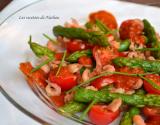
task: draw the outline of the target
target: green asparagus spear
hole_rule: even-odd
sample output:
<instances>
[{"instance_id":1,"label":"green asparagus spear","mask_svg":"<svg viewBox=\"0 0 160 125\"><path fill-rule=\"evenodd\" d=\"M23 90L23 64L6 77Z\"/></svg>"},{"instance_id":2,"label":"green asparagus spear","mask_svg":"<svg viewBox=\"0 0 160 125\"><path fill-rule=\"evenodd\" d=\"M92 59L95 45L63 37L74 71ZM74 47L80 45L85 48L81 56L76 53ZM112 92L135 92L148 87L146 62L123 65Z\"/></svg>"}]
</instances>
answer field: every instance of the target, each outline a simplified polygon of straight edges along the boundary
<instances>
[{"instance_id":1,"label":"green asparagus spear","mask_svg":"<svg viewBox=\"0 0 160 125\"><path fill-rule=\"evenodd\" d=\"M143 89L140 89L136 90L136 92L137 95L142 95L146 94L146 91Z\"/></svg>"},{"instance_id":2,"label":"green asparagus spear","mask_svg":"<svg viewBox=\"0 0 160 125\"><path fill-rule=\"evenodd\" d=\"M110 31L112 31L107 27L105 27L107 26L100 21L101 20L97 20L96 19L95 24L99 29L101 31L106 34L107 33Z\"/></svg>"},{"instance_id":3,"label":"green asparagus spear","mask_svg":"<svg viewBox=\"0 0 160 125\"><path fill-rule=\"evenodd\" d=\"M120 49L119 47L118 51L121 52L128 50L130 45L130 41L128 40L124 40L126 41L122 41L120 44Z\"/></svg>"},{"instance_id":4,"label":"green asparagus spear","mask_svg":"<svg viewBox=\"0 0 160 125\"><path fill-rule=\"evenodd\" d=\"M87 67L82 67L80 70L80 74L82 75L84 71L86 68Z\"/></svg>"},{"instance_id":5,"label":"green asparagus spear","mask_svg":"<svg viewBox=\"0 0 160 125\"><path fill-rule=\"evenodd\" d=\"M120 122L120 125L132 125L133 124L132 121L133 116L139 114L140 112L139 108L134 107L133 106L130 110L124 113Z\"/></svg>"},{"instance_id":6,"label":"green asparagus spear","mask_svg":"<svg viewBox=\"0 0 160 125\"><path fill-rule=\"evenodd\" d=\"M28 43L30 46L30 47L37 57L49 56L47 57L52 58L53 58L55 53L47 48L47 47L42 46L34 42L32 42L32 38L31 35Z\"/></svg>"},{"instance_id":7,"label":"green asparagus spear","mask_svg":"<svg viewBox=\"0 0 160 125\"><path fill-rule=\"evenodd\" d=\"M123 102L129 105L138 107L151 106L160 106L160 96L158 95L146 94L148 95L139 95L135 94L131 95L115 93L111 93L108 91L97 91L89 90L84 88L81 88L77 89L74 96L74 100L78 102L82 102L87 103L93 101L95 98L97 101L98 102L102 102L107 103L105 102L110 102L115 99L117 98L121 98Z\"/></svg>"},{"instance_id":8,"label":"green asparagus spear","mask_svg":"<svg viewBox=\"0 0 160 125\"><path fill-rule=\"evenodd\" d=\"M160 48L160 41L157 39L156 34L154 27L150 24L148 20L144 19L143 21L144 25L144 32L147 37L149 41L150 44L151 42L151 47L154 48ZM155 51L157 52L153 52L154 57L159 59L160 57L160 51Z\"/></svg>"},{"instance_id":9,"label":"green asparagus spear","mask_svg":"<svg viewBox=\"0 0 160 125\"><path fill-rule=\"evenodd\" d=\"M132 125L133 124L132 121L134 115L136 115L140 114L140 109L136 107L131 107L128 111L124 112L124 113L120 122L120 125ZM146 92L142 89L138 89L135 94L140 95L144 95L145 93Z\"/></svg>"},{"instance_id":10,"label":"green asparagus spear","mask_svg":"<svg viewBox=\"0 0 160 125\"><path fill-rule=\"evenodd\" d=\"M74 101L72 101L66 104L62 107L61 106L60 111L65 112L72 114L74 114L83 110L84 108L85 110L86 105L83 103L78 102Z\"/></svg>"},{"instance_id":11,"label":"green asparagus spear","mask_svg":"<svg viewBox=\"0 0 160 125\"><path fill-rule=\"evenodd\" d=\"M85 25L86 28L89 29L99 31L105 34L111 31L108 27L99 20L97 19L94 23L92 22L87 22Z\"/></svg>"},{"instance_id":12,"label":"green asparagus spear","mask_svg":"<svg viewBox=\"0 0 160 125\"><path fill-rule=\"evenodd\" d=\"M68 57L65 59L69 62L77 62L80 57L83 56L91 56L92 55L92 51L90 50L83 50L81 51L77 51L73 53Z\"/></svg>"},{"instance_id":13,"label":"green asparagus spear","mask_svg":"<svg viewBox=\"0 0 160 125\"><path fill-rule=\"evenodd\" d=\"M85 25L86 28L88 29L92 29L94 25L92 22L87 22Z\"/></svg>"},{"instance_id":14,"label":"green asparagus spear","mask_svg":"<svg viewBox=\"0 0 160 125\"><path fill-rule=\"evenodd\" d=\"M90 32L88 32L81 28L67 28L60 26L56 26L53 28L53 32L55 36L63 36L68 38L79 39L87 41L92 44L97 45L104 46L108 46L109 44L107 39L105 35L99 32L94 32L96 31Z\"/></svg>"},{"instance_id":15,"label":"green asparagus spear","mask_svg":"<svg viewBox=\"0 0 160 125\"><path fill-rule=\"evenodd\" d=\"M160 61L153 61L145 60L134 58L129 58L121 57L117 57L119 58L115 58L113 61L114 64L120 67L127 66L132 68L139 67L143 69L144 69L145 72L149 72L160 73Z\"/></svg>"}]
</instances>

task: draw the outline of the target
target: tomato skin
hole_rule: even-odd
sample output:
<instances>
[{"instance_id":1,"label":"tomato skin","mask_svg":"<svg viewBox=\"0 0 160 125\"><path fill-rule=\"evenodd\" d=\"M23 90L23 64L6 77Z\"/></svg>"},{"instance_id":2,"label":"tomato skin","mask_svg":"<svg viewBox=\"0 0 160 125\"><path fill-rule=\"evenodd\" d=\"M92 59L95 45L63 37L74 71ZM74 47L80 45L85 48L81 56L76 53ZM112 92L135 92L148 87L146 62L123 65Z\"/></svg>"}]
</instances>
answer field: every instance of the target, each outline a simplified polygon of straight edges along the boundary
<instances>
[{"instance_id":1,"label":"tomato skin","mask_svg":"<svg viewBox=\"0 0 160 125\"><path fill-rule=\"evenodd\" d=\"M123 21L121 25L120 26L120 38L123 40L131 38L138 35L141 35L143 31L143 24L140 24L143 22L141 20L133 19L128 19L130 20Z\"/></svg>"},{"instance_id":2,"label":"tomato skin","mask_svg":"<svg viewBox=\"0 0 160 125\"><path fill-rule=\"evenodd\" d=\"M78 59L78 63L84 65L82 66L88 65L92 65L92 59L91 58L86 56L83 56Z\"/></svg>"},{"instance_id":3,"label":"tomato skin","mask_svg":"<svg viewBox=\"0 0 160 125\"><path fill-rule=\"evenodd\" d=\"M120 31L119 29L120 33L120 38L123 40L127 39L131 39L132 41L137 43L138 44L145 44L146 40L146 39L143 34L143 27L144 29L143 22L141 20L137 19L131 19L127 20L123 22L122 23L120 26Z\"/></svg>"},{"instance_id":4,"label":"tomato skin","mask_svg":"<svg viewBox=\"0 0 160 125\"><path fill-rule=\"evenodd\" d=\"M136 77L121 75L117 75L115 74L114 76L115 80L115 84L117 88L122 88L126 90L133 90L135 85L136 85L138 81L140 78ZM124 68L120 68L119 71L121 72L130 73L128 74L132 73L139 74L143 73L143 70L142 70L138 68L134 68L122 67Z\"/></svg>"},{"instance_id":5,"label":"tomato skin","mask_svg":"<svg viewBox=\"0 0 160 125\"><path fill-rule=\"evenodd\" d=\"M110 123L116 119L120 114L120 110L115 111L117 112L112 112L107 110L105 105L94 105L90 110L88 114L88 116L91 121L92 122L97 125L106 125Z\"/></svg>"},{"instance_id":6,"label":"tomato skin","mask_svg":"<svg viewBox=\"0 0 160 125\"><path fill-rule=\"evenodd\" d=\"M143 107L142 112L143 110L143 114L147 117L156 117L160 118L160 108L156 107Z\"/></svg>"},{"instance_id":7,"label":"tomato skin","mask_svg":"<svg viewBox=\"0 0 160 125\"><path fill-rule=\"evenodd\" d=\"M92 23L93 22L97 19L101 21L108 27L111 29L116 29L117 27L117 22L115 18L111 13L104 10L99 10L101 11L94 12L89 15L89 19Z\"/></svg>"},{"instance_id":8,"label":"tomato skin","mask_svg":"<svg viewBox=\"0 0 160 125\"><path fill-rule=\"evenodd\" d=\"M61 60L63 56L63 53L57 53L56 52L55 57L57 60Z\"/></svg>"},{"instance_id":9,"label":"tomato skin","mask_svg":"<svg viewBox=\"0 0 160 125\"><path fill-rule=\"evenodd\" d=\"M107 85L108 85L114 82L114 77L112 76L103 76L99 78L98 78L91 82L91 85L98 89L98 90L105 86L105 83L107 83Z\"/></svg>"},{"instance_id":10,"label":"tomato skin","mask_svg":"<svg viewBox=\"0 0 160 125\"><path fill-rule=\"evenodd\" d=\"M86 43L82 41L74 40L72 40L66 43L66 47L68 52L72 53L76 51L84 50L92 48L92 46L87 43Z\"/></svg>"},{"instance_id":11,"label":"tomato skin","mask_svg":"<svg viewBox=\"0 0 160 125\"><path fill-rule=\"evenodd\" d=\"M127 53L123 52L119 52L119 56L122 57L127 57Z\"/></svg>"},{"instance_id":12,"label":"tomato skin","mask_svg":"<svg viewBox=\"0 0 160 125\"><path fill-rule=\"evenodd\" d=\"M66 95L62 94L59 96L54 96L50 97L52 101L53 101L56 106L60 107L64 106L65 102L64 101L64 96Z\"/></svg>"},{"instance_id":13,"label":"tomato skin","mask_svg":"<svg viewBox=\"0 0 160 125\"><path fill-rule=\"evenodd\" d=\"M152 87L152 85L151 85L146 81L144 79L144 88L148 93L155 94L160 94L160 91ZM149 74L151 75L148 75L145 77L151 80L155 83L160 86L160 76L158 76L154 74Z\"/></svg>"},{"instance_id":14,"label":"tomato skin","mask_svg":"<svg viewBox=\"0 0 160 125\"><path fill-rule=\"evenodd\" d=\"M146 123L146 125L160 125L160 117L155 116L147 118Z\"/></svg>"},{"instance_id":15,"label":"tomato skin","mask_svg":"<svg viewBox=\"0 0 160 125\"><path fill-rule=\"evenodd\" d=\"M112 49L103 47L95 46L93 49L93 56L95 59L97 64L103 66L104 66L112 62L113 59L119 56L119 54L117 50L113 48Z\"/></svg>"},{"instance_id":16,"label":"tomato skin","mask_svg":"<svg viewBox=\"0 0 160 125\"><path fill-rule=\"evenodd\" d=\"M64 91L68 90L74 87L77 83L77 79L76 75L72 74L68 69L67 67L62 67L57 77L54 72L50 72L49 76L49 80L53 83L54 83L60 86L62 90L63 91Z\"/></svg>"},{"instance_id":17,"label":"tomato skin","mask_svg":"<svg viewBox=\"0 0 160 125\"><path fill-rule=\"evenodd\" d=\"M30 62L23 62L25 63L20 63L20 69L27 78L27 80L30 86L31 85L32 87L32 84L37 83L40 87L45 88L47 84L46 81L47 77L46 79L46 74L40 69L32 73L31 74L31 69L32 71L33 67Z\"/></svg>"}]
</instances>

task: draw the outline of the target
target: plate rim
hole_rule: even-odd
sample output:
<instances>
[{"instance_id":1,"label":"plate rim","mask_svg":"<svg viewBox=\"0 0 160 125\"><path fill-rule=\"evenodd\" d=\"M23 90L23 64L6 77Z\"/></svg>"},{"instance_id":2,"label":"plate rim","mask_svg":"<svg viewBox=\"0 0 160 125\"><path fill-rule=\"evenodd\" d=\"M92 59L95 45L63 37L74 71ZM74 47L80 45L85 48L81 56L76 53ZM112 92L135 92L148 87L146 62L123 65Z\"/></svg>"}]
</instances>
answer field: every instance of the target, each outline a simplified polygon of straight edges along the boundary
<instances>
[{"instance_id":1,"label":"plate rim","mask_svg":"<svg viewBox=\"0 0 160 125\"><path fill-rule=\"evenodd\" d=\"M41 124L50 125L51 125L51 124L43 120L29 111L19 104L13 99L12 98L3 88L0 84L0 91L5 98L15 107L21 112L27 116ZM21 11L24 10L24 9L29 7L42 1L44 0L38 0L34 2L33 2L22 7L16 11L12 13L8 16L0 23L0 27L9 19L16 14Z\"/></svg>"},{"instance_id":2,"label":"plate rim","mask_svg":"<svg viewBox=\"0 0 160 125\"><path fill-rule=\"evenodd\" d=\"M9 95L1 85L0 86L0 91L5 98L14 106L21 112L27 116L41 124L46 125L53 125L51 124L46 121L42 119L36 115L32 113L16 102L10 95L10 93ZM29 7L42 1L45 1L43 0L37 0L33 2L24 6L12 13L4 19L3 20L0 24L0 27L9 19L19 12ZM121 1L119 0L118 1L118 2L124 3L128 3L134 5L136 5L147 6L151 8L156 8L160 9L159 7L155 6L151 6L137 3L133 3L125 1ZM118 0L115 0L112 1L116 1ZM74 119L69 119L72 120Z\"/></svg>"}]
</instances>

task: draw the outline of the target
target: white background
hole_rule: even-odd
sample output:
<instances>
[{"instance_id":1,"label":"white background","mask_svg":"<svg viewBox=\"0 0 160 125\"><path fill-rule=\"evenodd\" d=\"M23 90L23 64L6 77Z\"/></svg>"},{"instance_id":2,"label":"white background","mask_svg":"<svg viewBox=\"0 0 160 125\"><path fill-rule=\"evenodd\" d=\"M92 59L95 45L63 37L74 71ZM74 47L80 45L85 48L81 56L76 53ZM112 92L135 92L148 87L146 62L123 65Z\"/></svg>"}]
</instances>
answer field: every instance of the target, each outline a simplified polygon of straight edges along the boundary
<instances>
[{"instance_id":1,"label":"white background","mask_svg":"<svg viewBox=\"0 0 160 125\"><path fill-rule=\"evenodd\" d=\"M13 106L0 92L0 125L40 125L40 124L33 120L29 117L24 114ZM0 12L0 23L7 17L17 10L35 1L38 1L36 0L13 0L7 7Z\"/></svg>"}]
</instances>

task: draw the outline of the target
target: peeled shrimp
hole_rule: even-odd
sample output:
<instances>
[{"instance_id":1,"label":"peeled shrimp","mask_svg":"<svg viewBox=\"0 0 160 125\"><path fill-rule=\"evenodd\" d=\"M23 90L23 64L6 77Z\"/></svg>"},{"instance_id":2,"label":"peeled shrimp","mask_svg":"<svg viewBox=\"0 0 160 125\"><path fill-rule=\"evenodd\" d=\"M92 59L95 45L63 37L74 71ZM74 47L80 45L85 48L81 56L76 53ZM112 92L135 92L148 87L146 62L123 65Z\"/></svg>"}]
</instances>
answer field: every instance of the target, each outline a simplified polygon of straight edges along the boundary
<instances>
[{"instance_id":1,"label":"peeled shrimp","mask_svg":"<svg viewBox=\"0 0 160 125\"><path fill-rule=\"evenodd\" d=\"M112 65L105 65L103 68L103 70L110 72L114 72L115 71L115 67Z\"/></svg>"},{"instance_id":2,"label":"peeled shrimp","mask_svg":"<svg viewBox=\"0 0 160 125\"><path fill-rule=\"evenodd\" d=\"M113 112L117 111L120 107L122 104L122 99L118 98L119 99L114 99L107 107L107 109Z\"/></svg>"},{"instance_id":3,"label":"peeled shrimp","mask_svg":"<svg viewBox=\"0 0 160 125\"><path fill-rule=\"evenodd\" d=\"M152 56L150 56L146 59L150 60L154 60L156 59Z\"/></svg>"},{"instance_id":4,"label":"peeled shrimp","mask_svg":"<svg viewBox=\"0 0 160 125\"><path fill-rule=\"evenodd\" d=\"M74 97L74 93L72 92L73 93L66 94L64 98L64 102L67 103L65 102L70 102L73 98Z\"/></svg>"},{"instance_id":5,"label":"peeled shrimp","mask_svg":"<svg viewBox=\"0 0 160 125\"><path fill-rule=\"evenodd\" d=\"M69 64L68 67L70 72L75 73L79 71L82 67L82 65L77 63L73 64Z\"/></svg>"},{"instance_id":6,"label":"peeled shrimp","mask_svg":"<svg viewBox=\"0 0 160 125\"><path fill-rule=\"evenodd\" d=\"M61 93L61 89L58 85L53 83L49 83L46 87L45 89L48 96L59 96Z\"/></svg>"},{"instance_id":7,"label":"peeled shrimp","mask_svg":"<svg viewBox=\"0 0 160 125\"><path fill-rule=\"evenodd\" d=\"M90 77L89 78L90 70L89 69L85 69L82 75L82 77L83 81L87 81Z\"/></svg>"},{"instance_id":8,"label":"peeled shrimp","mask_svg":"<svg viewBox=\"0 0 160 125\"><path fill-rule=\"evenodd\" d=\"M86 89L93 90L93 91L97 91L98 89L93 86L87 86Z\"/></svg>"},{"instance_id":9,"label":"peeled shrimp","mask_svg":"<svg viewBox=\"0 0 160 125\"><path fill-rule=\"evenodd\" d=\"M112 88L111 92L114 93L125 93L125 90L122 88Z\"/></svg>"},{"instance_id":10,"label":"peeled shrimp","mask_svg":"<svg viewBox=\"0 0 160 125\"><path fill-rule=\"evenodd\" d=\"M50 69L49 65L47 64L41 67L41 68L45 73L49 73Z\"/></svg>"},{"instance_id":11,"label":"peeled shrimp","mask_svg":"<svg viewBox=\"0 0 160 125\"><path fill-rule=\"evenodd\" d=\"M133 121L135 125L146 125L146 124L143 119L140 115L136 115L133 117Z\"/></svg>"},{"instance_id":12,"label":"peeled shrimp","mask_svg":"<svg viewBox=\"0 0 160 125\"><path fill-rule=\"evenodd\" d=\"M48 41L47 46L47 48L51 50L52 51L56 51L55 46L51 41Z\"/></svg>"},{"instance_id":13,"label":"peeled shrimp","mask_svg":"<svg viewBox=\"0 0 160 125\"><path fill-rule=\"evenodd\" d=\"M134 84L133 88L136 89L137 89L141 88L143 84L143 80L139 78L135 84Z\"/></svg>"}]
</instances>

